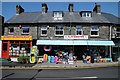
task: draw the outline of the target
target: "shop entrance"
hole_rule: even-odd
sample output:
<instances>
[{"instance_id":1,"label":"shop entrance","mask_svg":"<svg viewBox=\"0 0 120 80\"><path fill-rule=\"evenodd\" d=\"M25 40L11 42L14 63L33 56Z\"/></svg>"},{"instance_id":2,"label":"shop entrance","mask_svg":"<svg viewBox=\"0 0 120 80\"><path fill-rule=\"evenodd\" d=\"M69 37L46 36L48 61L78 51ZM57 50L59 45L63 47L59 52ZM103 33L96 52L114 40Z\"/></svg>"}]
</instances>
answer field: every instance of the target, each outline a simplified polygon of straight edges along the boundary
<instances>
[{"instance_id":1,"label":"shop entrance","mask_svg":"<svg viewBox=\"0 0 120 80\"><path fill-rule=\"evenodd\" d=\"M59 51L67 52L69 54L72 49L74 56L78 57L77 58L77 60L82 60L82 55L86 52L87 46L78 46L70 45L72 46L68 45L70 46L66 45L68 46L64 45L59 45L61 46L57 45L51 46L51 50L49 51L45 51L44 48L48 49L49 47L50 49L50 45L40 45L42 46L38 46L39 52L39 54L37 55L41 56L45 54L49 55L50 56L56 56L57 55L56 52Z\"/></svg>"},{"instance_id":2,"label":"shop entrance","mask_svg":"<svg viewBox=\"0 0 120 80\"><path fill-rule=\"evenodd\" d=\"M7 42L3 42L2 45L2 58L9 58L8 49L8 43Z\"/></svg>"}]
</instances>

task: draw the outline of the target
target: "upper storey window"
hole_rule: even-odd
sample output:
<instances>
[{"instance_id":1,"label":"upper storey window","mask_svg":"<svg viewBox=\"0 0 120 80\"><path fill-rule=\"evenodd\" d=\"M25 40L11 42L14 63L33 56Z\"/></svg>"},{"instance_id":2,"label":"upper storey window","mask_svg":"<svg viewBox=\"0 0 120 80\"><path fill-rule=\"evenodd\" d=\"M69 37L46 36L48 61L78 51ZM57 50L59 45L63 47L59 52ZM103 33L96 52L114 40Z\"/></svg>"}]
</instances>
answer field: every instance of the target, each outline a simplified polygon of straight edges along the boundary
<instances>
[{"instance_id":1,"label":"upper storey window","mask_svg":"<svg viewBox=\"0 0 120 80\"><path fill-rule=\"evenodd\" d=\"M14 32L14 27L12 27L8 28L8 30L9 34L13 34Z\"/></svg>"},{"instance_id":2,"label":"upper storey window","mask_svg":"<svg viewBox=\"0 0 120 80\"><path fill-rule=\"evenodd\" d=\"M91 17L91 12L82 12L82 17Z\"/></svg>"},{"instance_id":3,"label":"upper storey window","mask_svg":"<svg viewBox=\"0 0 120 80\"><path fill-rule=\"evenodd\" d=\"M54 21L55 20L62 20L63 18L63 12L61 11L57 11L53 12Z\"/></svg>"},{"instance_id":4,"label":"upper storey window","mask_svg":"<svg viewBox=\"0 0 120 80\"><path fill-rule=\"evenodd\" d=\"M43 25L41 28L41 36L47 36L47 28L48 26L47 25Z\"/></svg>"},{"instance_id":5,"label":"upper storey window","mask_svg":"<svg viewBox=\"0 0 120 80\"><path fill-rule=\"evenodd\" d=\"M120 39L120 28L117 28L116 31L116 37L119 37Z\"/></svg>"},{"instance_id":6,"label":"upper storey window","mask_svg":"<svg viewBox=\"0 0 120 80\"><path fill-rule=\"evenodd\" d=\"M30 30L30 26L28 25L23 25L22 28L22 34L29 34Z\"/></svg>"},{"instance_id":7,"label":"upper storey window","mask_svg":"<svg viewBox=\"0 0 120 80\"><path fill-rule=\"evenodd\" d=\"M76 28L76 35L83 35L83 27L79 25L77 25Z\"/></svg>"},{"instance_id":8,"label":"upper storey window","mask_svg":"<svg viewBox=\"0 0 120 80\"><path fill-rule=\"evenodd\" d=\"M55 36L63 36L64 34L64 26L62 25L56 25L55 28Z\"/></svg>"},{"instance_id":9,"label":"upper storey window","mask_svg":"<svg viewBox=\"0 0 120 80\"><path fill-rule=\"evenodd\" d=\"M91 26L90 32L90 36L99 36L99 27L95 26Z\"/></svg>"}]
</instances>

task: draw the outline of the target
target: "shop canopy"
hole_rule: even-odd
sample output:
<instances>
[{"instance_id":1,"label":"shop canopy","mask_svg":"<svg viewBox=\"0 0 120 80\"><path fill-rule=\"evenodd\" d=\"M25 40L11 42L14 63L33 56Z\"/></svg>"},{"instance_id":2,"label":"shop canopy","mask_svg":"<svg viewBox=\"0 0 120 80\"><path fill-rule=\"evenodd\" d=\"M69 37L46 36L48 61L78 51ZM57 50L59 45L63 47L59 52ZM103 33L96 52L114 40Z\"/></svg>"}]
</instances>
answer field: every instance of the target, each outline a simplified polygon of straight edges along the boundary
<instances>
[{"instance_id":1,"label":"shop canopy","mask_svg":"<svg viewBox=\"0 0 120 80\"><path fill-rule=\"evenodd\" d=\"M94 41L91 40L87 41L89 46L90 45L93 46L91 45L102 46L114 46L115 45L113 41L102 41L104 40Z\"/></svg>"},{"instance_id":2,"label":"shop canopy","mask_svg":"<svg viewBox=\"0 0 120 80\"><path fill-rule=\"evenodd\" d=\"M111 46L115 45L113 41L97 40L37 40L37 45L85 45L98 46Z\"/></svg>"}]
</instances>

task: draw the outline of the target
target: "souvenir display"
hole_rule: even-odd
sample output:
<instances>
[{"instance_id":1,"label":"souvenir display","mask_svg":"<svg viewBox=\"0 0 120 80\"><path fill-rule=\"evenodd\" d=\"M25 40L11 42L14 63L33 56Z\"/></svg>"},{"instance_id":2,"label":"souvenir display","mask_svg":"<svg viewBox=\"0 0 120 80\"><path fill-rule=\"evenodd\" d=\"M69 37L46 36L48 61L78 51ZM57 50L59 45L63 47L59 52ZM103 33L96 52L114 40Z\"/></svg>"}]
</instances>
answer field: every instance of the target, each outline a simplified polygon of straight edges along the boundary
<instances>
[{"instance_id":1,"label":"souvenir display","mask_svg":"<svg viewBox=\"0 0 120 80\"><path fill-rule=\"evenodd\" d=\"M36 63L37 61L37 57L38 51L37 46L33 46L31 49L30 56L30 63Z\"/></svg>"},{"instance_id":2,"label":"souvenir display","mask_svg":"<svg viewBox=\"0 0 120 80\"><path fill-rule=\"evenodd\" d=\"M44 51L48 51L48 52L52 50L52 46L44 46ZM50 48L47 48L48 47Z\"/></svg>"}]
</instances>

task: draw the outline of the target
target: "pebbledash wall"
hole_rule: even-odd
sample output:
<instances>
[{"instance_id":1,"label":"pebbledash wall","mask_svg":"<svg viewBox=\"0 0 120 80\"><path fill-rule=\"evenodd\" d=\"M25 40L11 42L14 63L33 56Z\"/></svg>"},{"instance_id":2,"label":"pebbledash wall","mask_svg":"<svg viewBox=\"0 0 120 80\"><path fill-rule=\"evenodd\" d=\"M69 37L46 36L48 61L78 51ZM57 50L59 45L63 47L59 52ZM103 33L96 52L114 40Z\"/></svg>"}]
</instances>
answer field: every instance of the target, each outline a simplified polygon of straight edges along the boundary
<instances>
[{"instance_id":1,"label":"pebbledash wall","mask_svg":"<svg viewBox=\"0 0 120 80\"><path fill-rule=\"evenodd\" d=\"M16 5L16 15L5 22L4 32L4 36L10 36L8 35L19 36L32 36L32 45L38 45L40 52L39 54L44 53L43 48L44 45L38 44L36 43L39 42L41 40L66 40L71 41L69 39L65 39L65 36L75 36L73 37L80 36L87 36L87 38L86 39L82 38L78 38L77 41L85 40L92 41L98 41L98 44L100 40L105 41L110 41L112 38L114 31L112 31L113 29L113 27L119 26L118 20L119 18L111 14L102 12L101 10L101 6L99 4L95 4L95 6L93 9L93 11L74 11L74 6L73 4L69 4L68 9L69 10L65 12L63 11L48 11L48 8L46 3L42 4L42 11L40 12L24 12L24 10L20 5ZM112 49L112 47L107 45L101 45L103 46L97 45L88 45L91 47L104 47L104 48L109 56L110 57L111 57ZM73 47L77 47L81 50L83 50L79 48L85 47L86 48L89 46L85 45L78 45ZM52 46L61 46L56 44L56 45ZM75 39L71 39L75 41L77 40ZM42 49L42 53L41 51ZM79 57L79 54L78 55Z\"/></svg>"}]
</instances>

